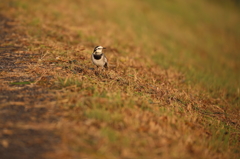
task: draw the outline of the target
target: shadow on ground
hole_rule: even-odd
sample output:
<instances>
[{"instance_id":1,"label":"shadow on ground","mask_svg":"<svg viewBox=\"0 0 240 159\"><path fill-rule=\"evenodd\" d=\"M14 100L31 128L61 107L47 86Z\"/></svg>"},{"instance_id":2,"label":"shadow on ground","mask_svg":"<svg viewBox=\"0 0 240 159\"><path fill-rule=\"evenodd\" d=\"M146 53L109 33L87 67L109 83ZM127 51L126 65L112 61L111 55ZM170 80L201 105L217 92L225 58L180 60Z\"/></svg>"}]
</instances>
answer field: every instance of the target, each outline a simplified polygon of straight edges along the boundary
<instances>
[{"instance_id":1,"label":"shadow on ground","mask_svg":"<svg viewBox=\"0 0 240 159\"><path fill-rule=\"evenodd\" d=\"M29 53L25 51L24 46L20 41L24 38L24 34L20 33L14 21L5 17L0 14L0 149L1 159L20 159L45 158L44 155L54 150L54 145L60 143L60 138L57 134L55 129L51 128L45 128L50 124L55 125L58 121L58 117L54 114L57 109L55 106L48 107L48 103L55 101L54 97L45 89L31 84L20 83L23 81L33 81L37 78L23 70L27 68L27 64L32 63L31 59L34 53ZM14 82L18 82L17 84L13 84Z\"/></svg>"}]
</instances>

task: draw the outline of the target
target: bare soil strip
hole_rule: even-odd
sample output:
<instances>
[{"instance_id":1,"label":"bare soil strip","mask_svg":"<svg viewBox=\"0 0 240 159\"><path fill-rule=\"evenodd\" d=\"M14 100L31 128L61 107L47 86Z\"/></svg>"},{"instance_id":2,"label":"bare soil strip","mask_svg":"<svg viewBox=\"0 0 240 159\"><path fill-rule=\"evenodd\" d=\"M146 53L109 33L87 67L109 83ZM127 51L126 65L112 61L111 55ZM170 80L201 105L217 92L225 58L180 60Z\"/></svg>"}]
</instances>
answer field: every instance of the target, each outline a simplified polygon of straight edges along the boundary
<instances>
[{"instance_id":1,"label":"bare soil strip","mask_svg":"<svg viewBox=\"0 0 240 159\"><path fill-rule=\"evenodd\" d=\"M32 61L32 57L37 55L37 54L26 52L23 45L24 35L18 32L16 27L14 21L5 17L0 15L0 93L0 149L1 159L22 159L43 158L44 154L54 150L54 146L61 141L60 137L56 134L56 128L52 129L47 125L56 125L58 118L54 115L57 110L57 107L46 107L44 104L55 101L54 96L52 95L45 89L35 85L31 85L31 82L35 81L37 77L34 76L26 71L27 67ZM3 44L8 42L12 42L16 45L3 46Z\"/></svg>"}]
</instances>

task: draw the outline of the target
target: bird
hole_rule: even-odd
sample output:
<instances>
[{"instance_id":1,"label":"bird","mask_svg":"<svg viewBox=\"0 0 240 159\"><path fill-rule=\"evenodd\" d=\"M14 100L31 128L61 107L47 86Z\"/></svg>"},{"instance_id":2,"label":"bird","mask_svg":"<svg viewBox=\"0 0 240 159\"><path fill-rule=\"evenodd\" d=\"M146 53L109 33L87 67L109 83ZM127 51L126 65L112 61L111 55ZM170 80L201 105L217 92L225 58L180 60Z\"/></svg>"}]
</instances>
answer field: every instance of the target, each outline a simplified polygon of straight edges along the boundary
<instances>
[{"instance_id":1,"label":"bird","mask_svg":"<svg viewBox=\"0 0 240 159\"><path fill-rule=\"evenodd\" d=\"M92 54L91 57L93 64L97 66L97 68L101 67L103 71L104 68L108 69L106 68L108 68L108 64L107 59L103 52L103 49L107 49L101 46L96 46L94 49Z\"/></svg>"}]
</instances>

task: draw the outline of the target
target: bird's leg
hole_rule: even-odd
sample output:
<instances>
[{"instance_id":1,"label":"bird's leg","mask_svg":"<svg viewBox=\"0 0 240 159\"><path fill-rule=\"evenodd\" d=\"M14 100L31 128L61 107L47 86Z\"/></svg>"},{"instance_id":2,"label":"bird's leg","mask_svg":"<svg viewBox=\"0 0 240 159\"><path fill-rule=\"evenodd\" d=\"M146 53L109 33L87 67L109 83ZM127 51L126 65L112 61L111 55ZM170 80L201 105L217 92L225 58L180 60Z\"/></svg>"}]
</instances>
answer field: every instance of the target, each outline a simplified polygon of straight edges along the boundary
<instances>
[{"instance_id":1,"label":"bird's leg","mask_svg":"<svg viewBox=\"0 0 240 159\"><path fill-rule=\"evenodd\" d=\"M98 73L99 71L99 67L97 66L96 65L97 69L95 71L95 75L96 75L100 74Z\"/></svg>"},{"instance_id":2,"label":"bird's leg","mask_svg":"<svg viewBox=\"0 0 240 159\"><path fill-rule=\"evenodd\" d=\"M106 78L108 77L108 73L107 75L108 69L106 67L102 67L102 69L103 73Z\"/></svg>"},{"instance_id":3,"label":"bird's leg","mask_svg":"<svg viewBox=\"0 0 240 159\"><path fill-rule=\"evenodd\" d=\"M103 67L99 68L100 71L99 71L102 75L104 72Z\"/></svg>"}]
</instances>

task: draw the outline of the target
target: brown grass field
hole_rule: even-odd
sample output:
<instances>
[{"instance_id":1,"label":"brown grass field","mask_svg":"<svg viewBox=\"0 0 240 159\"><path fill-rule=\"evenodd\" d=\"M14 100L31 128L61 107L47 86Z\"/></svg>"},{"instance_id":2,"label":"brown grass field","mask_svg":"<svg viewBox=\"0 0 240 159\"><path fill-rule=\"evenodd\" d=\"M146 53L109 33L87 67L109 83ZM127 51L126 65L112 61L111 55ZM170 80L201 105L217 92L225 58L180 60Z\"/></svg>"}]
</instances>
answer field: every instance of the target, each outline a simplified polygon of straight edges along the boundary
<instances>
[{"instance_id":1,"label":"brown grass field","mask_svg":"<svg viewBox=\"0 0 240 159\"><path fill-rule=\"evenodd\" d=\"M113 1L109 0L95 1L73 0L43 0L39 1L27 0L6 0L0 2L0 159L38 159L42 158L81 159L149 159L196 158L203 159L210 158L215 159L240 158L240 17L238 1L193 1L189 0L181 1L134 0L130 1L122 0ZM105 71L97 71L90 59L93 48L98 45L102 45L107 48L105 52L111 67Z\"/></svg>"}]
</instances>

